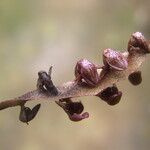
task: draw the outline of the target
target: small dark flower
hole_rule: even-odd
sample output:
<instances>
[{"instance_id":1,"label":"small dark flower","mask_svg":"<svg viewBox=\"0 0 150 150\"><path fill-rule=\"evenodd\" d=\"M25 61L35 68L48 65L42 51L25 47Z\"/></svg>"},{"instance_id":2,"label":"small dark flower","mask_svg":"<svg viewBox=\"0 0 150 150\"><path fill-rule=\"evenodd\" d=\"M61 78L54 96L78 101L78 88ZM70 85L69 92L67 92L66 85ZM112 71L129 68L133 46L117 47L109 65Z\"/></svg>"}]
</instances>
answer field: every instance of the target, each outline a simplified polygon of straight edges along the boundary
<instances>
[{"instance_id":1,"label":"small dark flower","mask_svg":"<svg viewBox=\"0 0 150 150\"><path fill-rule=\"evenodd\" d=\"M75 74L76 80L77 82L81 82L83 78L83 80L90 86L93 87L97 85L99 81L99 76L98 74L96 65L89 61L85 59L82 59L78 61L75 68Z\"/></svg>"},{"instance_id":2,"label":"small dark flower","mask_svg":"<svg viewBox=\"0 0 150 150\"><path fill-rule=\"evenodd\" d=\"M132 34L130 39L128 43L128 49L129 53L131 53L136 50L137 51L139 52L150 53L149 43L148 42L142 34L143 33L137 32L136 32Z\"/></svg>"},{"instance_id":3,"label":"small dark flower","mask_svg":"<svg viewBox=\"0 0 150 150\"><path fill-rule=\"evenodd\" d=\"M137 85L138 85L142 82L142 78L141 71L137 71L132 73L128 76L128 79L132 84L136 86Z\"/></svg>"},{"instance_id":4,"label":"small dark flower","mask_svg":"<svg viewBox=\"0 0 150 150\"><path fill-rule=\"evenodd\" d=\"M89 113L87 112L82 113L84 114L80 114L83 112L84 108L83 104L80 102L72 102L70 98L69 100L67 99L62 99L58 101L56 101L56 105L57 104L66 112L68 116L71 121L80 121L84 119L89 117Z\"/></svg>"},{"instance_id":5,"label":"small dark flower","mask_svg":"<svg viewBox=\"0 0 150 150\"><path fill-rule=\"evenodd\" d=\"M98 96L99 97L110 105L117 105L115 104L119 103L119 101L120 101L122 96L122 92L117 90L119 89L115 86L111 86L113 87L109 87L105 89L95 96Z\"/></svg>"},{"instance_id":6,"label":"small dark flower","mask_svg":"<svg viewBox=\"0 0 150 150\"><path fill-rule=\"evenodd\" d=\"M32 110L28 107L22 106L21 107L20 116L19 114L19 119L20 121L28 124L28 122L34 119L38 112L40 108L41 104L36 104L38 105L34 106Z\"/></svg>"}]
</instances>

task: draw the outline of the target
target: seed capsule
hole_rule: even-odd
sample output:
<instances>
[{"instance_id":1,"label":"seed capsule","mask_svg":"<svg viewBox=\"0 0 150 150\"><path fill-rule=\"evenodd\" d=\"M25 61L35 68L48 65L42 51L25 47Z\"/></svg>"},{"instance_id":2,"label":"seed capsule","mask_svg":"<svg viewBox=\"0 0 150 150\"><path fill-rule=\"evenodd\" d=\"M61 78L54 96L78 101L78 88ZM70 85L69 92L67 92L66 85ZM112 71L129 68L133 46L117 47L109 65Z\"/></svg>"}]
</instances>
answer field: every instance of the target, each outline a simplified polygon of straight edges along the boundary
<instances>
[{"instance_id":1,"label":"seed capsule","mask_svg":"<svg viewBox=\"0 0 150 150\"><path fill-rule=\"evenodd\" d=\"M127 69L128 65L127 59L122 55L122 53L115 51L111 49L105 49L103 53L103 61L105 66L103 67L110 69L108 68L113 69L119 71L121 71Z\"/></svg>"},{"instance_id":2,"label":"seed capsule","mask_svg":"<svg viewBox=\"0 0 150 150\"><path fill-rule=\"evenodd\" d=\"M137 51L139 52L150 53L149 43L148 42L142 34L143 33L137 32L136 32L132 34L130 39L128 43L128 49L129 53L131 53L136 50Z\"/></svg>"},{"instance_id":3,"label":"seed capsule","mask_svg":"<svg viewBox=\"0 0 150 150\"><path fill-rule=\"evenodd\" d=\"M81 82L82 80L83 79L89 86L93 86L92 87L97 85L99 81L99 76L98 74L96 65L85 59L81 59L81 60L77 62L75 69L75 74L76 80Z\"/></svg>"},{"instance_id":4,"label":"seed capsule","mask_svg":"<svg viewBox=\"0 0 150 150\"><path fill-rule=\"evenodd\" d=\"M128 76L128 79L132 84L136 86L137 85L138 85L142 82L142 78L141 71L137 71L132 73Z\"/></svg>"}]
</instances>

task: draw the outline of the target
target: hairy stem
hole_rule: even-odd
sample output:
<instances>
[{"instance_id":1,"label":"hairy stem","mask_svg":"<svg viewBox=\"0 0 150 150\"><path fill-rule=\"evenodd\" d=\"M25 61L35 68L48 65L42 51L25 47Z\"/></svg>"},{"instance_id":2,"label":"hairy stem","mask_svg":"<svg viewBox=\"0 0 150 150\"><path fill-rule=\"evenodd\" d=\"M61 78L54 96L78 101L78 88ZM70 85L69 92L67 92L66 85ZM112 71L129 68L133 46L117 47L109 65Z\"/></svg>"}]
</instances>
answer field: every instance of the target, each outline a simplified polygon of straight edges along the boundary
<instances>
[{"instance_id":1,"label":"hairy stem","mask_svg":"<svg viewBox=\"0 0 150 150\"><path fill-rule=\"evenodd\" d=\"M73 81L68 82L63 84L63 85L57 87L59 92L60 93L56 96L54 96L46 92L42 92L38 90L35 90L28 92L25 94L16 98L9 100L7 100L0 102L0 110L20 105L25 102L32 100L43 99L51 100L55 100L56 101L58 99L79 97L86 96L94 96L104 89L112 85L113 84L125 79L129 76L128 75L135 71L139 70L139 68L144 61L146 56L146 54L143 54L135 53L131 55L128 54L128 52L124 52L123 54L128 60L128 68L124 71L114 71L112 70L108 72L97 86L93 88L88 87L85 83L77 84Z\"/></svg>"}]
</instances>

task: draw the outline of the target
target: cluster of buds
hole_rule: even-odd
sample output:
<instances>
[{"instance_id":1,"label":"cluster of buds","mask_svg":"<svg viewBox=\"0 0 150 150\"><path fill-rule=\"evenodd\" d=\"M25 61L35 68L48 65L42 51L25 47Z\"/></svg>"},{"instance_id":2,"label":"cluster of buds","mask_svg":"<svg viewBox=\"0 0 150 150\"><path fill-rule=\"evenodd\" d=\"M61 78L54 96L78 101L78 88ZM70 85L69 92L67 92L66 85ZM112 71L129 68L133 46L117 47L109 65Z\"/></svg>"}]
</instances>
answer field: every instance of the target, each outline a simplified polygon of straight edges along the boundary
<instances>
[{"instance_id":1,"label":"cluster of buds","mask_svg":"<svg viewBox=\"0 0 150 150\"><path fill-rule=\"evenodd\" d=\"M105 49L103 53L103 61L104 65L102 66L98 66L94 64L87 60L83 59L77 62L75 69L75 77L76 77L75 81L79 84L83 82L88 86L91 87L98 86L102 79L110 70L117 71L122 71L126 70L128 66L128 62L126 57L120 52L110 49ZM118 104L122 96L122 92L117 89L116 85L111 86L113 87L108 87L96 95L97 96L99 97L110 105L113 105ZM102 69L100 74L99 75L97 69Z\"/></svg>"},{"instance_id":2,"label":"cluster of buds","mask_svg":"<svg viewBox=\"0 0 150 150\"><path fill-rule=\"evenodd\" d=\"M118 52L114 50L110 49L105 49L103 53L103 61L104 65L102 66L100 66L96 65L89 61L85 59L82 59L77 62L75 69L75 77L76 77L75 81L79 84L84 82L86 84L90 87L92 87L96 86L100 83L102 79L105 75L107 73L111 70L119 71L123 71L123 70L127 69L128 65L128 61L127 60L121 52ZM97 69L102 69L102 70L99 76Z\"/></svg>"},{"instance_id":3,"label":"cluster of buds","mask_svg":"<svg viewBox=\"0 0 150 150\"><path fill-rule=\"evenodd\" d=\"M112 71L117 72L125 71L128 67L128 58L123 55L122 53L109 48L104 50L103 55L103 64L102 66L96 65L86 59L82 59L78 61L75 67L75 83L80 85L85 83L87 87L93 88L99 85L106 74ZM89 117L89 113L87 112L83 112L84 108L83 104L79 101L78 102L74 102L69 98L65 98L63 99L58 100L60 101L56 101L56 104L62 108L68 116L68 118L72 121L73 121L77 122ZM140 32L137 32L132 34L131 38L129 40L127 49L129 54L128 57L132 56L135 52L140 54L143 53L150 53L150 49L148 41L145 38ZM41 71L38 74L37 89L41 92L56 96L60 93L53 83L51 79L52 66L51 68L50 66L49 72ZM115 105L119 103L121 99L122 95L122 92L118 90L117 86L114 83L113 85L104 89L96 95L94 95L100 98L108 104L111 105ZM21 109L19 119L23 122L27 123L33 119L36 115L39 110L40 106L40 104L38 104L32 109L23 105L21 105ZM128 76L128 80L134 85L138 85L142 82L141 71L137 70L138 71L133 72ZM98 73L98 69L101 69L100 73Z\"/></svg>"},{"instance_id":4,"label":"cluster of buds","mask_svg":"<svg viewBox=\"0 0 150 150\"><path fill-rule=\"evenodd\" d=\"M82 59L77 62L75 69L75 77L76 77L75 81L79 84L84 82L87 86L91 87L98 86L101 81L106 74L111 70L116 71L123 71L127 69L128 67L128 60L122 53L109 48L110 49L105 49L103 53L103 61L104 65L102 66L100 66L96 65L89 61L85 59ZM135 53L133 52L140 53L150 53L149 43L145 38L140 32L136 32L131 35L131 37L128 43L128 49L129 55L131 55ZM110 105L113 105L118 104L122 96L122 92L118 90L117 86L115 85L110 86L112 87L108 87L96 95L97 96L99 97ZM128 80L134 85L139 85L142 81L141 71L135 71L128 76ZM102 69L100 74L99 75L97 69Z\"/></svg>"}]
</instances>

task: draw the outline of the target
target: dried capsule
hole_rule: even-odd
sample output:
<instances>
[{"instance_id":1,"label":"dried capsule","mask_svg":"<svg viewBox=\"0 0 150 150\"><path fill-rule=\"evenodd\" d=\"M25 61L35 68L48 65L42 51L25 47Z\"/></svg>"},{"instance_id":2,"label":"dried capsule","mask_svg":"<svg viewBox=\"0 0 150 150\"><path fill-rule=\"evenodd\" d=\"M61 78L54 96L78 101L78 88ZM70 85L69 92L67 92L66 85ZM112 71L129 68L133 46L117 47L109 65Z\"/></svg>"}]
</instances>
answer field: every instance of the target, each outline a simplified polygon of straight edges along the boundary
<instances>
[{"instance_id":1,"label":"dried capsule","mask_svg":"<svg viewBox=\"0 0 150 150\"><path fill-rule=\"evenodd\" d=\"M22 106L21 107L20 116L19 114L19 119L20 121L28 124L28 122L34 119L38 112L40 108L41 104L36 104L38 105L34 106L32 110L28 107Z\"/></svg>"},{"instance_id":2,"label":"dried capsule","mask_svg":"<svg viewBox=\"0 0 150 150\"><path fill-rule=\"evenodd\" d=\"M81 60L77 62L75 69L75 73L76 81L81 82L82 80L83 79L89 86L93 86L92 87L97 85L99 81L99 76L98 74L96 65L85 59L81 59Z\"/></svg>"},{"instance_id":3,"label":"dried capsule","mask_svg":"<svg viewBox=\"0 0 150 150\"><path fill-rule=\"evenodd\" d=\"M128 76L128 80L131 81L129 82L136 86L137 85L138 85L142 82L142 78L141 71L137 71L132 73Z\"/></svg>"},{"instance_id":4,"label":"dried capsule","mask_svg":"<svg viewBox=\"0 0 150 150\"><path fill-rule=\"evenodd\" d=\"M37 88L42 91L44 92L48 91L49 93L53 95L57 95L58 94L58 90L57 89L54 85L51 79L51 73L52 67L50 67L49 74L48 74L44 71L42 71L38 72L38 76L39 76L37 84Z\"/></svg>"},{"instance_id":5,"label":"dried capsule","mask_svg":"<svg viewBox=\"0 0 150 150\"><path fill-rule=\"evenodd\" d=\"M132 34L130 39L128 43L128 49L129 53L131 53L136 50L136 51L146 53L150 53L149 43L148 42L142 34L143 33L137 32L136 32Z\"/></svg>"},{"instance_id":6,"label":"dried capsule","mask_svg":"<svg viewBox=\"0 0 150 150\"><path fill-rule=\"evenodd\" d=\"M127 69L128 65L127 59L122 55L122 53L115 51L111 49L105 49L103 53L103 61L105 66L103 67L106 69L113 69L119 71L121 71Z\"/></svg>"},{"instance_id":7,"label":"dried capsule","mask_svg":"<svg viewBox=\"0 0 150 150\"><path fill-rule=\"evenodd\" d=\"M115 104L119 103L119 101L120 101L122 96L122 92L117 90L119 89L115 86L110 86L112 87L109 87L100 92L100 93L95 96L98 96L99 97L110 105L117 105Z\"/></svg>"}]
</instances>

